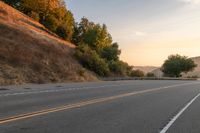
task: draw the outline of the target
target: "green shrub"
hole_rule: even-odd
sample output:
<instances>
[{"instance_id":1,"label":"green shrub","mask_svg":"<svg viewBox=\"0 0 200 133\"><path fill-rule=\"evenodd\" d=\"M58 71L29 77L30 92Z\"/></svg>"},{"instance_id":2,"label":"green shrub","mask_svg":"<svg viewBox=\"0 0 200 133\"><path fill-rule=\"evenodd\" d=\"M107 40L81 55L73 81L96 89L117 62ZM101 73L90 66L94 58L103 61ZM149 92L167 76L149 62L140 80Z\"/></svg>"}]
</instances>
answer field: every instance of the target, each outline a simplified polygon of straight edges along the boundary
<instances>
[{"instance_id":1,"label":"green shrub","mask_svg":"<svg viewBox=\"0 0 200 133\"><path fill-rule=\"evenodd\" d=\"M96 73L101 76L106 76L110 73L108 65L105 60L100 57L96 52L86 45L81 45L77 47L75 55L78 59L81 64L86 68L90 70L95 72Z\"/></svg>"},{"instance_id":2,"label":"green shrub","mask_svg":"<svg viewBox=\"0 0 200 133\"><path fill-rule=\"evenodd\" d=\"M53 32L56 32L59 25L59 23L58 19L55 19L57 18L53 15L48 15L45 19L45 20L46 21L42 22L46 28L47 28Z\"/></svg>"},{"instance_id":3,"label":"green shrub","mask_svg":"<svg viewBox=\"0 0 200 133\"><path fill-rule=\"evenodd\" d=\"M131 70L132 70L132 67L130 66L126 63L122 61L111 61L109 64L110 71L115 74L121 76L125 76L129 75Z\"/></svg>"},{"instance_id":4,"label":"green shrub","mask_svg":"<svg viewBox=\"0 0 200 133\"><path fill-rule=\"evenodd\" d=\"M150 72L145 75L148 77L155 77L155 74Z\"/></svg>"},{"instance_id":5,"label":"green shrub","mask_svg":"<svg viewBox=\"0 0 200 133\"><path fill-rule=\"evenodd\" d=\"M129 75L132 77L144 77L144 72L140 70L132 70L131 74Z\"/></svg>"}]
</instances>

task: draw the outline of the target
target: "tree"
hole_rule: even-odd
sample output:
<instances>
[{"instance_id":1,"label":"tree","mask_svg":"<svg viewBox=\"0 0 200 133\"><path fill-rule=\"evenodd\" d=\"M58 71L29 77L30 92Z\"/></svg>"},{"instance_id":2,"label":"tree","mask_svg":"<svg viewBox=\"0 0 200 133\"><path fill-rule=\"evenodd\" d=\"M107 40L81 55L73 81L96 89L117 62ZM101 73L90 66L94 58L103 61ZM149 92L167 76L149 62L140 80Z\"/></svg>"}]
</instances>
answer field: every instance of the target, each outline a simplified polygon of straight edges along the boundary
<instances>
[{"instance_id":1,"label":"tree","mask_svg":"<svg viewBox=\"0 0 200 133\"><path fill-rule=\"evenodd\" d=\"M17 9L18 9L20 4L21 0L3 0L4 2L13 7Z\"/></svg>"},{"instance_id":2,"label":"tree","mask_svg":"<svg viewBox=\"0 0 200 133\"><path fill-rule=\"evenodd\" d=\"M181 56L177 54L178 55L170 55L166 61L164 63L162 67L162 71L164 72L165 76L176 77L180 77L182 72L186 73L193 70L197 65L195 64L193 60L185 56Z\"/></svg>"},{"instance_id":3,"label":"tree","mask_svg":"<svg viewBox=\"0 0 200 133\"><path fill-rule=\"evenodd\" d=\"M84 37L86 33L87 33L89 29L94 27L95 24L94 23L89 21L87 18L83 17L80 22L75 24L74 28L74 32L73 36L72 41L75 45L79 45L80 42L85 43L84 41Z\"/></svg>"},{"instance_id":4,"label":"tree","mask_svg":"<svg viewBox=\"0 0 200 133\"><path fill-rule=\"evenodd\" d=\"M116 75L121 76L129 76L133 68L133 67L128 65L126 62L121 61L117 60L119 61L110 61L109 64L110 71Z\"/></svg>"},{"instance_id":5,"label":"tree","mask_svg":"<svg viewBox=\"0 0 200 133\"><path fill-rule=\"evenodd\" d=\"M121 50L119 50L119 47L117 43L113 43L113 44L104 48L101 53L101 56L107 60L108 61L113 61L111 60L115 61L119 60L119 55L121 54Z\"/></svg>"},{"instance_id":6,"label":"tree","mask_svg":"<svg viewBox=\"0 0 200 133\"><path fill-rule=\"evenodd\" d=\"M81 64L86 68L94 72L100 76L108 76L110 71L108 65L105 60L100 57L96 52L97 51L92 50L89 46L85 44L83 44L79 45L76 49L76 51L75 55Z\"/></svg>"},{"instance_id":7,"label":"tree","mask_svg":"<svg viewBox=\"0 0 200 133\"><path fill-rule=\"evenodd\" d=\"M74 18L72 13L68 10L67 9L64 0L3 0L7 3L31 17L45 26L46 28L55 33L61 37L66 40L71 41L74 30Z\"/></svg>"},{"instance_id":8,"label":"tree","mask_svg":"<svg viewBox=\"0 0 200 133\"><path fill-rule=\"evenodd\" d=\"M87 45L84 47L87 47L95 53L92 54L88 51L84 53L90 53L91 58L92 57L96 57L94 61L99 62L97 61L102 62L99 64L103 64L101 69L104 68L108 69L113 75L116 74L116 75L125 76L129 75L129 74L132 69L132 67L128 65L128 64L124 62L119 60L119 57L121 53L121 50L119 50L119 45L116 43L112 43L112 38L110 34L107 29L107 27L104 23L103 25L97 24L88 20L88 19L84 17L84 18L81 19L80 23L75 23L74 33L72 38L72 42L76 44L79 48L82 45ZM92 70L100 75L98 71L95 68L97 64L92 63L88 63L90 62L88 60L87 63L81 63L83 64L92 64L93 66L92 65L86 67ZM79 55L79 60L85 61L90 58L91 59L90 57L86 57L86 55L81 55L82 57L81 59ZM76 52L80 54L80 49Z\"/></svg>"},{"instance_id":9,"label":"tree","mask_svg":"<svg viewBox=\"0 0 200 133\"><path fill-rule=\"evenodd\" d=\"M40 17L40 22L46 21L45 20L48 15L52 15L53 14L55 9L61 8L65 6L66 5L62 2L64 1L58 0L21 0L20 4L21 8L20 8L22 12L26 13L27 14L32 11L36 12L36 13L40 14L41 18Z\"/></svg>"},{"instance_id":10,"label":"tree","mask_svg":"<svg viewBox=\"0 0 200 133\"><path fill-rule=\"evenodd\" d=\"M112 43L112 38L108 31L106 26L104 23L103 25L97 24L93 23L95 22L91 22L86 18L82 18L80 22L81 23L76 23L75 27L75 31L73 37L72 42L76 44L77 45L79 45L79 43L84 43L88 45L93 49L99 54L100 54L102 50L106 47L111 45Z\"/></svg>"},{"instance_id":11,"label":"tree","mask_svg":"<svg viewBox=\"0 0 200 133\"><path fill-rule=\"evenodd\" d=\"M55 10L55 14L54 15L57 19L57 20L59 23L57 27L56 28L56 29L55 33L64 39L70 41L72 40L72 36L74 32L74 27L75 21L73 15L70 11L66 10L63 6L63 8L58 8L60 9Z\"/></svg>"}]
</instances>

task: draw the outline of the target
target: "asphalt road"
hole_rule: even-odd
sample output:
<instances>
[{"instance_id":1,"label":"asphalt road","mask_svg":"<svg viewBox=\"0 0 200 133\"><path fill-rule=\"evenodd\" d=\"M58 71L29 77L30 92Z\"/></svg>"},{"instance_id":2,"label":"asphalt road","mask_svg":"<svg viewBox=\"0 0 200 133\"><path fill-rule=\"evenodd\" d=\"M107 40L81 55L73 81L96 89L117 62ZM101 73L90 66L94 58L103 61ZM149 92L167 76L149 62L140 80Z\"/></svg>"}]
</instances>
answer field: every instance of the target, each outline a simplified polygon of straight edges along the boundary
<instances>
[{"instance_id":1,"label":"asphalt road","mask_svg":"<svg viewBox=\"0 0 200 133\"><path fill-rule=\"evenodd\" d=\"M166 133L200 133L200 81L151 81L123 81L109 82L87 83L52 84L44 85L34 85L12 86L0 87L0 133Z\"/></svg>"}]
</instances>

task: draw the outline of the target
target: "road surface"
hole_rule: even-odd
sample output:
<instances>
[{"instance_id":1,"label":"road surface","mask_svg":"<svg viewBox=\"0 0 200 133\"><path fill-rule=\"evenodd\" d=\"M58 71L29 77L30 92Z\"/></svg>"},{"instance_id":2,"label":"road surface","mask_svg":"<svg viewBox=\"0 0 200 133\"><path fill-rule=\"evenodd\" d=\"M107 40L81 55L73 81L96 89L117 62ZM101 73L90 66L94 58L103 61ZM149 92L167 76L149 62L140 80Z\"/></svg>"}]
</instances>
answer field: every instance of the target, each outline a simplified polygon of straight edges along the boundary
<instances>
[{"instance_id":1,"label":"road surface","mask_svg":"<svg viewBox=\"0 0 200 133\"><path fill-rule=\"evenodd\" d=\"M200 133L200 81L151 81L116 81L108 82L86 83L53 84L43 85L29 85L0 87L0 133Z\"/></svg>"}]
</instances>

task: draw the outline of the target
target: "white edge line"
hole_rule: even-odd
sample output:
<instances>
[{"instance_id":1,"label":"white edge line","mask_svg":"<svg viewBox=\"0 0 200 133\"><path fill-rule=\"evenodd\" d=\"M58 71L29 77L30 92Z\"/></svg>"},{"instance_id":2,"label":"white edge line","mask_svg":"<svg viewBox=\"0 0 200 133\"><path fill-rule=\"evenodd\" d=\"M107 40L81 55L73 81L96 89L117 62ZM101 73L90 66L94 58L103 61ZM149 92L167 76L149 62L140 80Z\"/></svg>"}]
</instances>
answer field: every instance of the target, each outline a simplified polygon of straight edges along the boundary
<instances>
[{"instance_id":1,"label":"white edge line","mask_svg":"<svg viewBox=\"0 0 200 133\"><path fill-rule=\"evenodd\" d=\"M158 133L166 133L168 130L173 124L184 112L196 99L200 96L200 93L197 93L199 94L195 96L183 109L181 109L179 113L171 119L171 121Z\"/></svg>"}]
</instances>

